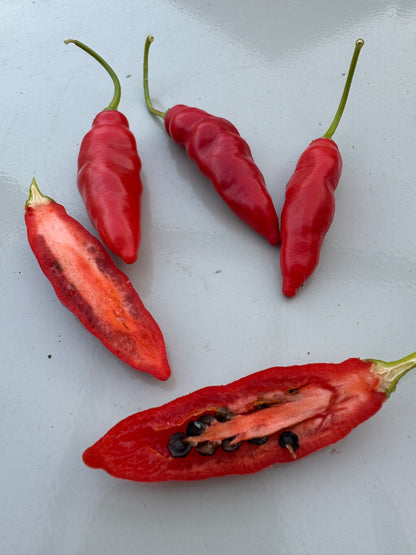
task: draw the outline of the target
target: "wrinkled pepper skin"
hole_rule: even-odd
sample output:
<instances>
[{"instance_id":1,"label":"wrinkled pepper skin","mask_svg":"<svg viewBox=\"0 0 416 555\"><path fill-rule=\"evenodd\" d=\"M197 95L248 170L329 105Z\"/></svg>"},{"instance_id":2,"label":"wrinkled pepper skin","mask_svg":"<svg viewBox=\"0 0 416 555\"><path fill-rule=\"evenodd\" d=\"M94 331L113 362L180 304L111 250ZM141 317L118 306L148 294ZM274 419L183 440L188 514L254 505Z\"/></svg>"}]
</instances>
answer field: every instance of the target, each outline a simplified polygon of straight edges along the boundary
<instances>
[{"instance_id":1,"label":"wrinkled pepper skin","mask_svg":"<svg viewBox=\"0 0 416 555\"><path fill-rule=\"evenodd\" d=\"M320 138L313 141L303 153L298 162L294 173L287 184L284 204L281 216L281 245L280 262L283 282L282 287L283 294L288 297L293 297L304 283L312 274L317 267L323 242L334 218L335 206L335 192L340 179L342 168L342 159L336 143L330 138Z\"/></svg>"},{"instance_id":2,"label":"wrinkled pepper skin","mask_svg":"<svg viewBox=\"0 0 416 555\"><path fill-rule=\"evenodd\" d=\"M253 159L250 148L246 141L242 138L234 125L225 119L211 115L200 109L177 104L169 110L165 117L165 128L170 137L181 146L185 148L189 157L194 160L202 173L210 179L215 189L235 214L259 234L266 238L270 244L277 245L280 241L278 217L269 193L266 187L264 177Z\"/></svg>"},{"instance_id":3,"label":"wrinkled pepper skin","mask_svg":"<svg viewBox=\"0 0 416 555\"><path fill-rule=\"evenodd\" d=\"M167 358L165 344L160 328L145 307L127 276L117 268L103 245L77 221L68 215L64 207L48 197L41 194L34 179L25 211L25 219L29 244L43 272L50 281L61 303L76 316L89 332L98 338L114 355L134 368L151 374L161 380L166 380L171 373Z\"/></svg>"},{"instance_id":4,"label":"wrinkled pepper skin","mask_svg":"<svg viewBox=\"0 0 416 555\"><path fill-rule=\"evenodd\" d=\"M343 438L354 428L377 412L394 389L401 376L416 365L416 354L397 363L352 358L337 364L317 363L287 367L274 367L255 373L224 386L210 386L176 399L161 406L133 414L118 423L84 453L83 460L90 467L103 469L112 476L135 481L151 482L171 480L196 480L225 475L254 473L275 463L285 463L300 459ZM179 449L186 452L173 455L168 446L180 434ZM208 416L209 425L202 424Z\"/></svg>"},{"instance_id":5,"label":"wrinkled pepper skin","mask_svg":"<svg viewBox=\"0 0 416 555\"><path fill-rule=\"evenodd\" d=\"M130 130L127 118L118 110L104 110L95 117L92 127L82 141L78 158L78 166L77 185L86 207L89 218L107 247L129 264L136 261L141 238L141 202L143 187L140 175L141 161L138 154L135 137Z\"/></svg>"}]
</instances>

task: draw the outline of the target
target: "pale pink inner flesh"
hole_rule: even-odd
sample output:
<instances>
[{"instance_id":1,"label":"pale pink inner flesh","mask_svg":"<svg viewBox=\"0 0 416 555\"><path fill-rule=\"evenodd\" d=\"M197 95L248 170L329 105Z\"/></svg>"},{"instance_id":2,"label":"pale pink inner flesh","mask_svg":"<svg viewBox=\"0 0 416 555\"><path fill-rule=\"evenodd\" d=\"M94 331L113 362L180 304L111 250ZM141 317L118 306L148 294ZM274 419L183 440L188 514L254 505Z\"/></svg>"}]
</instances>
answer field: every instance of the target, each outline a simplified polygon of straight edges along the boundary
<instances>
[{"instance_id":1,"label":"pale pink inner flesh","mask_svg":"<svg viewBox=\"0 0 416 555\"><path fill-rule=\"evenodd\" d=\"M81 255L79 249L79 239L72 230L53 211L49 211L47 218L42 218L40 213L38 220L38 232L48 238L47 242L52 254L58 261L68 281L75 290L79 290L88 301L97 317L103 320L111 319L113 325L121 331L126 333L128 316L123 306L123 302L116 288L104 273L100 271L95 261L96 251L88 254L88 245L84 245ZM42 207L37 207L37 212L41 213ZM62 258L62 252L66 254ZM92 243L91 247L96 247Z\"/></svg>"},{"instance_id":2,"label":"pale pink inner flesh","mask_svg":"<svg viewBox=\"0 0 416 555\"><path fill-rule=\"evenodd\" d=\"M333 395L331 390L314 385L304 387L291 397L286 396L282 403L247 414L238 414L225 422L214 421L201 435L189 437L184 440L194 447L205 441L220 442L225 439L233 437L232 445L244 440L268 436L281 430L289 428L301 422L317 416L325 417Z\"/></svg>"}]
</instances>

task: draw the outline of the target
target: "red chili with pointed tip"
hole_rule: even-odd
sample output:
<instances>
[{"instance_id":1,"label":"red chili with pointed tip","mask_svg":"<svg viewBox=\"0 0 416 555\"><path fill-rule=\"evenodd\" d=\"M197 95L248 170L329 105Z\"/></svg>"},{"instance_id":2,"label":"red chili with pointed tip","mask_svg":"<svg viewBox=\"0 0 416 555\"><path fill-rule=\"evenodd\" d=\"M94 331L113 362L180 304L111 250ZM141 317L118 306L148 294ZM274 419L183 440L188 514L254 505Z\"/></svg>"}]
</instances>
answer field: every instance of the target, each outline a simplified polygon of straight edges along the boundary
<instances>
[{"instance_id":1,"label":"red chili with pointed tip","mask_svg":"<svg viewBox=\"0 0 416 555\"><path fill-rule=\"evenodd\" d=\"M167 358L164 340L160 328L145 307L127 276L117 268L103 245L77 221L68 215L64 207L40 192L34 179L30 188L30 195L25 207L25 218L29 243L43 272L51 283L60 301L78 318L88 331L94 335L116 356L137 370L149 373L161 380L166 380L171 373Z\"/></svg>"},{"instance_id":2,"label":"red chili with pointed tip","mask_svg":"<svg viewBox=\"0 0 416 555\"><path fill-rule=\"evenodd\" d=\"M164 119L166 131L173 140L185 149L189 157L194 160L203 174L209 178L217 192L236 215L274 246L280 242L278 217L271 198L266 186L264 177L253 159L249 145L240 135L236 127L226 119L214 116L200 109L183 105L177 105L165 112L157 111L151 103L148 86L148 57L150 45L153 40L153 36L148 36L145 43L144 66L144 91L147 108L151 113Z\"/></svg>"},{"instance_id":3,"label":"red chili with pointed tip","mask_svg":"<svg viewBox=\"0 0 416 555\"><path fill-rule=\"evenodd\" d=\"M395 362L352 358L338 364L310 364L287 367L274 367L253 374L224 386L204 388L157 407L134 414L121 421L84 452L83 460L90 467L103 469L114 477L146 482L173 480L195 480L227 475L253 473L276 463L293 462L340 440L360 424L376 413L394 390L401 377L416 366L416 352Z\"/></svg>"},{"instance_id":4,"label":"red chili with pointed tip","mask_svg":"<svg viewBox=\"0 0 416 555\"><path fill-rule=\"evenodd\" d=\"M89 218L107 247L129 264L136 261L141 238L141 199L143 188L140 176L141 164L134 136L130 130L127 118L117 110L121 94L120 84L116 74L103 58L80 41L69 39L65 43L74 43L93 57L109 72L114 84L114 96L109 106L96 116L91 129L84 138L81 144L78 160L78 173L77 182L79 191L84 201Z\"/></svg>"},{"instance_id":5,"label":"red chili with pointed tip","mask_svg":"<svg viewBox=\"0 0 416 555\"><path fill-rule=\"evenodd\" d=\"M281 216L281 248L280 263L283 280L282 291L288 297L293 297L306 280L310 277L318 265L322 244L333 220L335 209L335 191L340 179L342 167L342 160L341 155L336 144L331 138L337 127L343 112L347 99L359 53L364 43L363 39L357 39L355 48L346 83L338 110L330 127L323 137L313 141L300 157L295 170L287 185L284 205Z\"/></svg>"}]
</instances>

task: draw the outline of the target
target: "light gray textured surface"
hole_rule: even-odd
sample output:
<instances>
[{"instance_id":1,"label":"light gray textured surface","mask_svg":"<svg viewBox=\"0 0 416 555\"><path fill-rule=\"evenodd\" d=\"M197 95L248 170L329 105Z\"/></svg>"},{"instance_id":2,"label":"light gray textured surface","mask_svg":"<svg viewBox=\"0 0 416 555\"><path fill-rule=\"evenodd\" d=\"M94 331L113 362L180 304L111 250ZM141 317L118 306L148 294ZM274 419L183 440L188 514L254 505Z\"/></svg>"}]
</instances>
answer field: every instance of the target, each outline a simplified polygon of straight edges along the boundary
<instances>
[{"instance_id":1,"label":"light gray textured surface","mask_svg":"<svg viewBox=\"0 0 416 555\"><path fill-rule=\"evenodd\" d=\"M406 377L381 412L338 444L290 466L275 466L253 476L218 479L198 483L138 484L119 481L82 465L81 452L121 419L138 410L155 406L205 385L227 383L249 373L277 364L340 361L351 356L396 359L416 349L416 156L416 9L413 1L255 1L85 1L9 0L0 6L1 124L0 128L2 373L0 406L1 454L0 552L8 555L211 554L219 553L296 555L416 553L416 491L415 469L416 375ZM138 260L132 267L121 264L164 332L173 375L166 384L133 370L117 360L61 306L27 244L23 208L33 174L42 191L66 206L68 212L92 230L76 186L76 160L80 143L96 114L111 100L111 82L101 67L75 46L62 43L65 38L76 38L92 46L116 69L122 84L121 110L128 117L143 163L143 239ZM156 37L150 53L150 86L155 105L165 108L181 103L197 106L232 121L248 141L280 214L286 183L302 150L325 131L337 106L356 38L365 39L345 115L335 136L344 160L334 223L326 238L319 268L294 300L282 298L278 251L235 218L193 164L146 111L141 90L141 66L144 38L151 32Z\"/></svg>"}]
</instances>

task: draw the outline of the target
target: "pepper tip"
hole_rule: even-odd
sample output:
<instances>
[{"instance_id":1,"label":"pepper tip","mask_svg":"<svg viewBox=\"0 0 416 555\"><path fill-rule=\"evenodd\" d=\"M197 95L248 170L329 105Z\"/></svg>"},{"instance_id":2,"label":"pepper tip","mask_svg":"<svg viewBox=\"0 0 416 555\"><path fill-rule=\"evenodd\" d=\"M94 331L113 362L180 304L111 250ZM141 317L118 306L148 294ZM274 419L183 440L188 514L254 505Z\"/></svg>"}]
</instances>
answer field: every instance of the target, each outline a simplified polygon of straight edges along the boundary
<instances>
[{"instance_id":1,"label":"pepper tip","mask_svg":"<svg viewBox=\"0 0 416 555\"><path fill-rule=\"evenodd\" d=\"M284 279L283 282L282 287L282 291L284 295L288 298L292 298L294 297L301 286L301 285L296 283L292 280L288 279Z\"/></svg>"},{"instance_id":2,"label":"pepper tip","mask_svg":"<svg viewBox=\"0 0 416 555\"><path fill-rule=\"evenodd\" d=\"M94 446L92 446L87 448L84 452L82 456L82 459L85 465L91 468L101 468L101 458L94 448Z\"/></svg>"}]
</instances>

